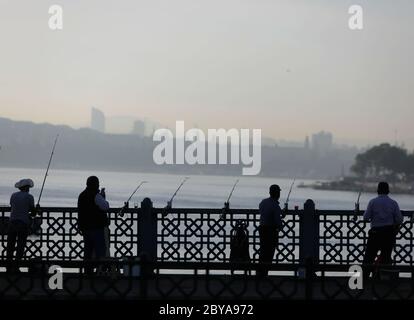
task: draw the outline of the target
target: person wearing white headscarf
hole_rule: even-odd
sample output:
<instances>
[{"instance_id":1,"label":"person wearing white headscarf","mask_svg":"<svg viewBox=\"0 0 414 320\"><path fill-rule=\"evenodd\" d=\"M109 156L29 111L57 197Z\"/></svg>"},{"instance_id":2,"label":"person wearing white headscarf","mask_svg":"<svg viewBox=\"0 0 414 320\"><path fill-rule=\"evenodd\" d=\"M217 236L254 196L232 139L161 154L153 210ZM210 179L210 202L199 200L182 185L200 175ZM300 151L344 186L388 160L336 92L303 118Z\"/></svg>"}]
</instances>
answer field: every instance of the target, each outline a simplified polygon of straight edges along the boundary
<instances>
[{"instance_id":1,"label":"person wearing white headscarf","mask_svg":"<svg viewBox=\"0 0 414 320\"><path fill-rule=\"evenodd\" d=\"M30 179L22 179L15 184L15 187L20 191L13 193L10 200L11 210L9 227L7 241L7 258L8 264L7 271L10 273L20 272L18 265L19 261L23 258L27 239L29 233L30 221L31 221L30 216L35 214L35 205L33 196L29 193L30 189L34 187L34 182Z\"/></svg>"}]
</instances>

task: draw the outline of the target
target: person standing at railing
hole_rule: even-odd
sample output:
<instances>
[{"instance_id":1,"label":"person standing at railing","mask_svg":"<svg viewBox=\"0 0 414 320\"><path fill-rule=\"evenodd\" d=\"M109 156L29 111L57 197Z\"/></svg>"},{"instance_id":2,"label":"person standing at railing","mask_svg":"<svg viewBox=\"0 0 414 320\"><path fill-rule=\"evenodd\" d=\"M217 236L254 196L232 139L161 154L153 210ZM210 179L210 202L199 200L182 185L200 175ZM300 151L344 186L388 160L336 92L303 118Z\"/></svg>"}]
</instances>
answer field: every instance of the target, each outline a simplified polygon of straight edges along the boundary
<instances>
[{"instance_id":1,"label":"person standing at railing","mask_svg":"<svg viewBox=\"0 0 414 320\"><path fill-rule=\"evenodd\" d=\"M380 254L378 263L382 265L392 265L392 260L391 255L396 242L396 238L399 228L403 221L403 218L397 202L388 196L390 192L388 183L384 182L379 182L377 191L379 196L370 201L364 214L364 220L370 221L371 225L368 236L368 240L363 262L364 266L364 277L368 278L373 270L373 265L372 267L379 250Z\"/></svg>"},{"instance_id":2,"label":"person standing at railing","mask_svg":"<svg viewBox=\"0 0 414 320\"><path fill-rule=\"evenodd\" d=\"M262 200L259 206L260 219L259 232L260 242L259 263L271 263L277 247L279 238L279 232L282 226L282 211L279 204L280 194L281 188L277 185L271 185L269 189L270 197ZM268 269L265 267L260 267L257 271L257 275L264 276L268 274Z\"/></svg>"},{"instance_id":3,"label":"person standing at railing","mask_svg":"<svg viewBox=\"0 0 414 320\"><path fill-rule=\"evenodd\" d=\"M78 226L83 236L84 244L84 260L90 260L94 257L98 260L106 257L107 251L105 237L105 231L109 225L109 220L106 212L110 209L109 204L106 200L105 189L99 190L99 180L96 176L92 176L87 179L87 188L79 195L78 202ZM89 274L93 272L92 268L87 268L86 271Z\"/></svg>"},{"instance_id":4,"label":"person standing at railing","mask_svg":"<svg viewBox=\"0 0 414 320\"><path fill-rule=\"evenodd\" d=\"M36 216L36 211L34 197L29 193L30 189L34 187L34 182L30 179L23 179L18 182L15 185L20 191L13 194L10 199L11 210L7 241L7 273L16 273L20 272L19 267L19 262L23 258L31 221L31 216ZM16 251L15 260L13 263L14 253Z\"/></svg>"}]
</instances>

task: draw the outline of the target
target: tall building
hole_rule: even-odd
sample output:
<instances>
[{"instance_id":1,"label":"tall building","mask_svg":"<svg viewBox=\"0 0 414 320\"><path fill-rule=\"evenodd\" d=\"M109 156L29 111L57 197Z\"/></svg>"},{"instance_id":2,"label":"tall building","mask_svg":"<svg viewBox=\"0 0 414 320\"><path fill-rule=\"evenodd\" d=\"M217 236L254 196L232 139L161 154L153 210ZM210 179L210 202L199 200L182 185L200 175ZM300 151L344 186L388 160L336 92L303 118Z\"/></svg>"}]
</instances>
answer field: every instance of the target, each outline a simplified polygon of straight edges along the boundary
<instances>
[{"instance_id":1,"label":"tall building","mask_svg":"<svg viewBox=\"0 0 414 320\"><path fill-rule=\"evenodd\" d=\"M93 129L101 132L105 132L105 116L103 112L96 108L92 107L91 112L91 129Z\"/></svg>"},{"instance_id":2,"label":"tall building","mask_svg":"<svg viewBox=\"0 0 414 320\"><path fill-rule=\"evenodd\" d=\"M145 128L146 130L145 122L141 120L136 120L133 125L132 133L136 135L143 136L145 136Z\"/></svg>"},{"instance_id":3,"label":"tall building","mask_svg":"<svg viewBox=\"0 0 414 320\"><path fill-rule=\"evenodd\" d=\"M333 137L331 133L322 131L320 132L312 135L312 149L316 151L318 154L323 155L327 154L328 152L332 150L333 146Z\"/></svg>"}]
</instances>

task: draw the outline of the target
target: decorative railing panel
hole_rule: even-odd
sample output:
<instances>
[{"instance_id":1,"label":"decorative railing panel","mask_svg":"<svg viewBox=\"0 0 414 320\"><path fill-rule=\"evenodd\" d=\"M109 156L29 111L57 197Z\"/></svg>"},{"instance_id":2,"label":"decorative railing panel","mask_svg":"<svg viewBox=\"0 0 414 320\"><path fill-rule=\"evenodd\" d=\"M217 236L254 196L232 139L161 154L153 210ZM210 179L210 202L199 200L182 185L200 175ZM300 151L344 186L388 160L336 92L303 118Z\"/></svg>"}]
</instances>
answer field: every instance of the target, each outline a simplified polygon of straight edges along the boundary
<instances>
[{"instance_id":1,"label":"decorative railing panel","mask_svg":"<svg viewBox=\"0 0 414 320\"><path fill-rule=\"evenodd\" d=\"M165 217L161 209L157 211L158 222L158 230L157 241L160 246L158 259L162 261L180 261L187 262L191 261L208 262L229 261L230 253L231 233L238 219L244 221L247 226L251 261L257 262L259 257L259 237L258 228L260 219L258 211L245 209L237 210L231 210L223 215L221 209L171 209ZM297 212L289 212L283 220L284 226L279 234L280 240L274 262L283 263L293 263L299 261L299 217Z\"/></svg>"},{"instance_id":2,"label":"decorative railing panel","mask_svg":"<svg viewBox=\"0 0 414 320\"><path fill-rule=\"evenodd\" d=\"M33 259L38 258L52 260L79 260L83 258L83 238L77 226L77 208L42 208L42 213L41 218L34 219L39 223L38 228L34 230L28 238L25 255L27 259ZM128 209L128 213L122 217L118 215L119 209L114 209L109 212L110 228L110 255L117 258L138 256L138 209ZM5 259L6 255L6 251L8 220L10 213L10 208L0 207L0 243L1 241L0 254L1 258Z\"/></svg>"},{"instance_id":3,"label":"decorative railing panel","mask_svg":"<svg viewBox=\"0 0 414 320\"><path fill-rule=\"evenodd\" d=\"M357 216L351 211L317 211L317 217L319 217L319 234L320 262L328 264L353 264L362 263L365 249L368 237L369 223L363 220L360 212ZM413 245L414 247L412 212L403 212L404 220L397 235L397 240L393 255L394 262L399 265L405 265L403 264L413 265Z\"/></svg>"},{"instance_id":4,"label":"decorative railing panel","mask_svg":"<svg viewBox=\"0 0 414 320\"><path fill-rule=\"evenodd\" d=\"M259 218L258 210L242 209L230 210L222 217L222 209L171 209L166 216L163 209L149 207L149 209L125 209L125 216L118 215L119 209L114 208L109 212L110 222L110 255L116 258L135 257L144 252L149 253L152 249L152 257L158 261L187 262L228 262L230 255L231 232L237 220L243 220L247 225L251 262L257 262L259 254L259 236L258 232ZM317 260L325 264L353 264L362 262L369 228L368 224L362 220L362 212L358 213L356 221L354 211L327 211L306 209L287 212L283 220L284 225L279 237L279 243L274 259L276 263L299 263L310 254L305 247L312 241L318 249ZM36 236L29 237L26 253L28 259L39 258L53 260L81 260L83 255L83 247L82 236L77 229L77 215L76 208L43 208L41 223L41 232ZM397 242L393 255L397 264L413 265L413 212L403 212L404 222L397 236ZM0 206L0 255L3 260L6 256L7 225L10 208ZM152 233L145 232L155 226Z\"/></svg>"}]
</instances>

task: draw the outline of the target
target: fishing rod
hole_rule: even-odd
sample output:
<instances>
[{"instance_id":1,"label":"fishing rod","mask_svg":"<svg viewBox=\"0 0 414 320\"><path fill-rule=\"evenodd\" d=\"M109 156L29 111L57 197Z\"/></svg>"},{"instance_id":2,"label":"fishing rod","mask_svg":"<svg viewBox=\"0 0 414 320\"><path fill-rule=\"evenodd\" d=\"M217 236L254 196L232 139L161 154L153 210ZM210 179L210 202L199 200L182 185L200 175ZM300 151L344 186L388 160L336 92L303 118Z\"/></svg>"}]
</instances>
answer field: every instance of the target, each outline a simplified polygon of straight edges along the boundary
<instances>
[{"instance_id":1,"label":"fishing rod","mask_svg":"<svg viewBox=\"0 0 414 320\"><path fill-rule=\"evenodd\" d=\"M227 212L228 212L229 208L229 202L236 187L239 181L239 179L237 179L233 186L231 191L228 197L226 203L225 201L224 206L222 210L222 213L220 217L222 220Z\"/></svg>"},{"instance_id":2,"label":"fishing rod","mask_svg":"<svg viewBox=\"0 0 414 320\"><path fill-rule=\"evenodd\" d=\"M281 217L284 218L286 217L286 213L288 212L288 207L290 199L290 196L292 192L294 184L295 184L296 178L294 178L289 190L288 195L284 204L284 207L281 214Z\"/></svg>"},{"instance_id":3,"label":"fishing rod","mask_svg":"<svg viewBox=\"0 0 414 320\"><path fill-rule=\"evenodd\" d=\"M357 200L355 204L355 208L354 212L353 221L357 221L358 219L358 215L360 211L360 199L363 192L363 185L362 185L360 190L358 194Z\"/></svg>"},{"instance_id":4,"label":"fishing rod","mask_svg":"<svg viewBox=\"0 0 414 320\"><path fill-rule=\"evenodd\" d=\"M230 193L226 202L228 205L229 203L229 202L236 187L239 181L239 179L237 179L233 186L233 187Z\"/></svg>"},{"instance_id":5,"label":"fishing rod","mask_svg":"<svg viewBox=\"0 0 414 320\"><path fill-rule=\"evenodd\" d=\"M41 228L42 220L41 218L37 218L36 215L40 215L41 214L40 209L40 202L43 192L46 181L55 150L59 134L57 134L54 143L46 171L43 181L38 200L35 209L31 215L31 219L29 235L34 235L38 236L41 232Z\"/></svg>"},{"instance_id":6,"label":"fishing rod","mask_svg":"<svg viewBox=\"0 0 414 320\"><path fill-rule=\"evenodd\" d=\"M51 154L49 160L47 168L43 181L39 196L36 207L39 208L40 206L40 202L44 188L45 184L48 174L49 170L52 160L56 146L58 139L59 135L58 133L55 139Z\"/></svg>"},{"instance_id":7,"label":"fishing rod","mask_svg":"<svg viewBox=\"0 0 414 320\"><path fill-rule=\"evenodd\" d=\"M294 184L295 184L296 179L295 177L290 187L288 195L286 201L284 205L284 211L287 212L288 210L288 206L290 198L291 193L293 189Z\"/></svg>"},{"instance_id":8,"label":"fishing rod","mask_svg":"<svg viewBox=\"0 0 414 320\"><path fill-rule=\"evenodd\" d=\"M164 209L163 215L166 216L168 213L168 209L169 211L172 207L172 202L177 194L178 192L185 183L189 178L190 177L185 177L180 184L170 199L167 203L167 205Z\"/></svg>"},{"instance_id":9,"label":"fishing rod","mask_svg":"<svg viewBox=\"0 0 414 320\"><path fill-rule=\"evenodd\" d=\"M123 214L124 209L128 206L129 202L136 193L141 187L144 184L149 182L147 181L142 181L136 188L125 203L124 207L121 208L118 214L119 216L123 217L124 213Z\"/></svg>"}]
</instances>

